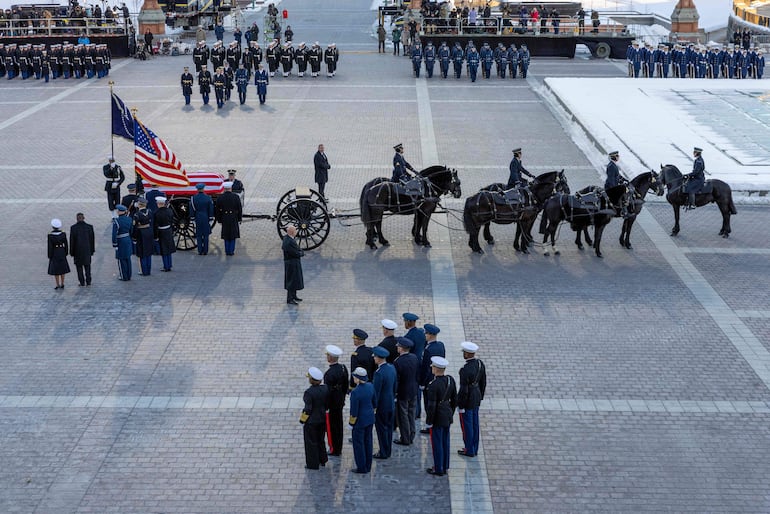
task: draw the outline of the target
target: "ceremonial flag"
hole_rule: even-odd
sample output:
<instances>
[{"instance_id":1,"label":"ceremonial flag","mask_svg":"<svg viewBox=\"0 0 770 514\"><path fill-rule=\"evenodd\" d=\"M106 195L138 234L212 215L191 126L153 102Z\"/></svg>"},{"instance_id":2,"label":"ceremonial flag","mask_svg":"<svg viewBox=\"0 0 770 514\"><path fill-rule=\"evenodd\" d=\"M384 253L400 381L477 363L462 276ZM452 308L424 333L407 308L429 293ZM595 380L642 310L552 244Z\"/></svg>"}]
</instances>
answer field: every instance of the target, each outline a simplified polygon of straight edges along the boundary
<instances>
[{"instance_id":1,"label":"ceremonial flag","mask_svg":"<svg viewBox=\"0 0 770 514\"><path fill-rule=\"evenodd\" d=\"M134 140L134 119L130 111L119 97L112 92L112 134L131 140Z\"/></svg>"},{"instance_id":2,"label":"ceremonial flag","mask_svg":"<svg viewBox=\"0 0 770 514\"><path fill-rule=\"evenodd\" d=\"M188 186L189 182L184 169L181 163L174 154L157 135L137 120L134 120L135 164L135 171L148 181L157 185L170 187L181 186Z\"/></svg>"}]
</instances>

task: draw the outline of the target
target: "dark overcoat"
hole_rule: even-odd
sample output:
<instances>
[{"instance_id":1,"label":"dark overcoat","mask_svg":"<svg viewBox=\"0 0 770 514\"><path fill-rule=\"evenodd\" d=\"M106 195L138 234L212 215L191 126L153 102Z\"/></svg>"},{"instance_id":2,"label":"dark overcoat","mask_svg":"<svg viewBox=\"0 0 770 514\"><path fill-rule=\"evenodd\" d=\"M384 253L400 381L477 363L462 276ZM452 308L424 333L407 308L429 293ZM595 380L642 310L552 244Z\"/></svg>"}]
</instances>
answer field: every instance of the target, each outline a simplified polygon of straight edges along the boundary
<instances>
[{"instance_id":1,"label":"dark overcoat","mask_svg":"<svg viewBox=\"0 0 770 514\"><path fill-rule=\"evenodd\" d=\"M295 291L304 289L304 283L301 262L301 258L304 253L300 248L295 239L287 235L283 239L282 247L284 258L284 266L285 270L284 287L287 290L293 290Z\"/></svg>"},{"instance_id":2,"label":"dark overcoat","mask_svg":"<svg viewBox=\"0 0 770 514\"><path fill-rule=\"evenodd\" d=\"M231 240L240 238L239 225L242 219L242 210L240 198L234 193L230 191L226 191L216 200L216 217L217 221L221 226L221 238L224 240Z\"/></svg>"}]
</instances>

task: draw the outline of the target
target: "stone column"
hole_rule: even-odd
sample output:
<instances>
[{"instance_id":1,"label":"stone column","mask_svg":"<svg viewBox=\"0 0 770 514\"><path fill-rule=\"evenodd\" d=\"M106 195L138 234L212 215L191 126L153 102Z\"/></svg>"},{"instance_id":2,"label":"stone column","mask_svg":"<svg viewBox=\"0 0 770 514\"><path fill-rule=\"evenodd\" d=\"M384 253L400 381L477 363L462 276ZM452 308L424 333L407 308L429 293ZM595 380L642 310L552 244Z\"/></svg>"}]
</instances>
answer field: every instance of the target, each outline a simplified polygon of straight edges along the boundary
<instances>
[{"instance_id":1,"label":"stone column","mask_svg":"<svg viewBox=\"0 0 770 514\"><path fill-rule=\"evenodd\" d=\"M705 42L705 31L699 28L699 15L694 0L679 0L671 16L671 20L672 26L670 36L672 40L681 41L687 41L695 43Z\"/></svg>"},{"instance_id":2,"label":"stone column","mask_svg":"<svg viewBox=\"0 0 770 514\"><path fill-rule=\"evenodd\" d=\"M165 15L160 8L156 0L145 0L138 16L139 30L136 38L141 39L148 29L156 36L165 34Z\"/></svg>"}]
</instances>

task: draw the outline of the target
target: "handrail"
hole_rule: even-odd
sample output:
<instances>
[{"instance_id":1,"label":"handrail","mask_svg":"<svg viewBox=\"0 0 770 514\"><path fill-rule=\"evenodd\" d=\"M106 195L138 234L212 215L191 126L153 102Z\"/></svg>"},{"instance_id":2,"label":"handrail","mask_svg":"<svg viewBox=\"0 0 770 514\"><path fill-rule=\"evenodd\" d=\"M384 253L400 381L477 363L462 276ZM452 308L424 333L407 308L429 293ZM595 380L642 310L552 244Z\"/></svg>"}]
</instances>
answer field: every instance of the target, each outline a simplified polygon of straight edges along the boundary
<instances>
[{"instance_id":1,"label":"handrail","mask_svg":"<svg viewBox=\"0 0 770 514\"><path fill-rule=\"evenodd\" d=\"M477 18L477 25L470 25L467 18L423 18L418 30L420 35L445 34L465 35L474 34L481 35L485 34L494 35L515 34L523 28L528 33L539 35L546 34L553 37L571 37L579 33L582 35L591 33L594 28L587 24L582 26L577 18L569 16L560 16L558 26L553 25L552 18L547 18L548 24L543 27L538 19L535 24L533 18L505 17ZM626 26L621 24L603 24L598 27L597 32L616 34L626 32ZM526 25L522 22L526 19Z\"/></svg>"},{"instance_id":2,"label":"handrail","mask_svg":"<svg viewBox=\"0 0 770 514\"><path fill-rule=\"evenodd\" d=\"M733 6L735 15L745 21L756 25L770 28L770 17L758 14L755 9L750 6L750 4L740 4L738 0L734 0Z\"/></svg>"},{"instance_id":3,"label":"handrail","mask_svg":"<svg viewBox=\"0 0 770 514\"><path fill-rule=\"evenodd\" d=\"M76 36L84 34L88 36L96 34L122 34L127 23L114 19L108 20L95 18L75 17L65 17L10 19L4 18L0 19L0 36L4 37L70 35Z\"/></svg>"}]
</instances>

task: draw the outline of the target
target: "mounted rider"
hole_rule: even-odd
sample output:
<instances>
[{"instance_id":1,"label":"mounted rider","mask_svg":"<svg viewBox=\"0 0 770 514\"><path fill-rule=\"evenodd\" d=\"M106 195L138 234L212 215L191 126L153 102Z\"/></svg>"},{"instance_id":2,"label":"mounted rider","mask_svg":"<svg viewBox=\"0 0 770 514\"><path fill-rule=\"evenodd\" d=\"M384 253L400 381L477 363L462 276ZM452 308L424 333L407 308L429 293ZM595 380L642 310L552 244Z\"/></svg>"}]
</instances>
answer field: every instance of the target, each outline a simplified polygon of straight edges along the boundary
<instances>
[{"instance_id":1,"label":"mounted rider","mask_svg":"<svg viewBox=\"0 0 770 514\"><path fill-rule=\"evenodd\" d=\"M510 189L516 187L529 185L526 180L522 178L522 173L532 178L536 177L523 167L521 160L522 152L522 148L517 148L512 151L514 156L509 166L510 174L506 189Z\"/></svg>"},{"instance_id":2,"label":"mounted rider","mask_svg":"<svg viewBox=\"0 0 770 514\"><path fill-rule=\"evenodd\" d=\"M393 182L404 184L411 179L416 177L416 171L411 164L407 162L403 156L404 148L402 142L393 147L396 152L393 158L393 172L391 180Z\"/></svg>"},{"instance_id":3,"label":"mounted rider","mask_svg":"<svg viewBox=\"0 0 770 514\"><path fill-rule=\"evenodd\" d=\"M628 191L629 182L621 175L619 167L617 163L619 159L619 151L613 151L608 154L609 160L606 170L606 178L604 186L605 191L613 187L620 185L626 185L626 191ZM625 219L628 207L628 200L627 195L623 195L620 199L621 214Z\"/></svg>"},{"instance_id":4,"label":"mounted rider","mask_svg":"<svg viewBox=\"0 0 770 514\"><path fill-rule=\"evenodd\" d=\"M689 196L689 203L687 209L694 209L696 206L695 196L705 184L705 164L701 154L703 150L698 147L694 147L693 152L694 160L692 173L685 175L685 191Z\"/></svg>"}]
</instances>

